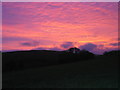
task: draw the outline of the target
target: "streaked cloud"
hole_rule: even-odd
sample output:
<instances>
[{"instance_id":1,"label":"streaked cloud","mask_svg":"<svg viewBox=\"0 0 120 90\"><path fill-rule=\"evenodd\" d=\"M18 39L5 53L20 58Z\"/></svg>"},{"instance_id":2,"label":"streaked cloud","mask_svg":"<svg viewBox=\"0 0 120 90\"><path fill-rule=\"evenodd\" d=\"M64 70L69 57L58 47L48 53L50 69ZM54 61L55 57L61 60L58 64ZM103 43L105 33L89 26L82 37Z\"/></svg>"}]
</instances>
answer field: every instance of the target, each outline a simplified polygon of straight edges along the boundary
<instances>
[{"instance_id":1,"label":"streaked cloud","mask_svg":"<svg viewBox=\"0 0 120 90\"><path fill-rule=\"evenodd\" d=\"M73 42L64 42L62 45L61 43L61 47L66 49L70 48L74 46Z\"/></svg>"},{"instance_id":2,"label":"streaked cloud","mask_svg":"<svg viewBox=\"0 0 120 90\"><path fill-rule=\"evenodd\" d=\"M30 41L32 42L27 42L21 43L21 45L26 46L38 46L39 44L39 42L35 41Z\"/></svg>"},{"instance_id":3,"label":"streaked cloud","mask_svg":"<svg viewBox=\"0 0 120 90\"><path fill-rule=\"evenodd\" d=\"M110 45L115 46L120 46L120 42L116 42L118 43L110 43Z\"/></svg>"},{"instance_id":4,"label":"streaked cloud","mask_svg":"<svg viewBox=\"0 0 120 90\"><path fill-rule=\"evenodd\" d=\"M119 2L119 0L14 0L8 1L10 0L2 0L2 2Z\"/></svg>"},{"instance_id":5,"label":"streaked cloud","mask_svg":"<svg viewBox=\"0 0 120 90\"><path fill-rule=\"evenodd\" d=\"M64 2L17 2L11 3L7 2L3 2L2 6L3 10L2 12L3 16L3 25L2 23L3 31L3 50L13 50L13 49L17 50L18 48L21 50L28 50L39 47L50 48L55 49L53 48L65 49L66 47L73 46L73 44L67 43L68 42L74 42L74 47L75 46L78 47L87 43L93 43L96 45L104 45L104 49L107 47L113 49L114 47L115 46L110 46L110 43L112 43L116 42L115 38L118 38L118 3L116 2ZM40 42L37 46L27 46L27 43L32 44L30 43L34 41ZM22 43L26 43L26 47L25 45L21 45ZM60 46L63 45L62 47Z\"/></svg>"},{"instance_id":6,"label":"streaked cloud","mask_svg":"<svg viewBox=\"0 0 120 90\"><path fill-rule=\"evenodd\" d=\"M80 46L81 49L85 49L86 50L91 51L96 48L97 48L97 45L92 43L87 43L84 45Z\"/></svg>"}]
</instances>

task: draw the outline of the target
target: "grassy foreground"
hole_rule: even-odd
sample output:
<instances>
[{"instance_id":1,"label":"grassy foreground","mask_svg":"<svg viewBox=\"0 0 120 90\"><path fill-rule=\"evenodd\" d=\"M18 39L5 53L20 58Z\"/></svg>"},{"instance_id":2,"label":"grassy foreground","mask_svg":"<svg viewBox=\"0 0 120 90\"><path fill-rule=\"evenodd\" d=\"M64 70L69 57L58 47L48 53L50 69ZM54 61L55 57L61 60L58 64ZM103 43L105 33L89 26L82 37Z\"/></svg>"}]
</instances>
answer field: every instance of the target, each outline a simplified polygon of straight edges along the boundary
<instances>
[{"instance_id":1,"label":"grassy foreground","mask_svg":"<svg viewBox=\"0 0 120 90\"><path fill-rule=\"evenodd\" d=\"M58 65L45 67L28 69L21 71L5 73L3 75L3 88L118 88L118 61L117 57L110 57L102 56L93 60L76 62L75 63L71 63Z\"/></svg>"}]
</instances>

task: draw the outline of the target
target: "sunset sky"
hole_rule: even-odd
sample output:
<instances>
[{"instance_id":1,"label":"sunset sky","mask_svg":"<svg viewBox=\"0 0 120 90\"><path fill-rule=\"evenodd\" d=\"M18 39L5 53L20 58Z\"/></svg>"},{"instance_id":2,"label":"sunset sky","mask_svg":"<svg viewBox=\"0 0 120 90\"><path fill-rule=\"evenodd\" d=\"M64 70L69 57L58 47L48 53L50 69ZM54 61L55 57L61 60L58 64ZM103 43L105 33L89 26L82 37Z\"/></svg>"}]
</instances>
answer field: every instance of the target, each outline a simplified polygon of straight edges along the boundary
<instances>
[{"instance_id":1,"label":"sunset sky","mask_svg":"<svg viewBox=\"0 0 120 90\"><path fill-rule=\"evenodd\" d=\"M114 50L118 49L118 45L120 45L120 43L118 43L118 39L120 40L120 38L118 38L118 4L117 2L12 2L6 3L8 2L3 2L2 5L2 50L4 51L25 50L59 50L65 50L71 47L77 47L80 49L85 49L97 54L101 54L105 51Z\"/></svg>"}]
</instances>

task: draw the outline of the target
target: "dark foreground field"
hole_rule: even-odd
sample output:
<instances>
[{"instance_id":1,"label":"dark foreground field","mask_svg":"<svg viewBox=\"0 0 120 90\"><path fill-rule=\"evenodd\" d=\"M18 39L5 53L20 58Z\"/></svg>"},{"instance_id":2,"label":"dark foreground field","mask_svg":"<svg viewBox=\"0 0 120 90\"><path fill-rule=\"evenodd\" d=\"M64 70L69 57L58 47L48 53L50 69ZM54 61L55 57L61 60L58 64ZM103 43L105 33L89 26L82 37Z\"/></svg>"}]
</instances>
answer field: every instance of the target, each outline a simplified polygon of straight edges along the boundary
<instances>
[{"instance_id":1,"label":"dark foreground field","mask_svg":"<svg viewBox=\"0 0 120 90\"><path fill-rule=\"evenodd\" d=\"M72 63L57 65L37 68L27 69L19 71L9 72L5 72L3 75L3 88L118 88L118 58L113 56L112 57L108 56L100 56L95 59L87 61L81 61Z\"/></svg>"}]
</instances>

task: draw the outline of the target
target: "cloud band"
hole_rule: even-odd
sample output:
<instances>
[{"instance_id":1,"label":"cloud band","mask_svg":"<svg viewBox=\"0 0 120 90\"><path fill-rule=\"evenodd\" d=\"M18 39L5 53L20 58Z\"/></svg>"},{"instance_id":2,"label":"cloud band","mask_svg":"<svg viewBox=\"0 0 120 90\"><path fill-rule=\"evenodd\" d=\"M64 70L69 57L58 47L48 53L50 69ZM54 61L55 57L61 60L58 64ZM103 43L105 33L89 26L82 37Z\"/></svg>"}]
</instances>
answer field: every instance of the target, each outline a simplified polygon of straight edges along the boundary
<instances>
[{"instance_id":1,"label":"cloud band","mask_svg":"<svg viewBox=\"0 0 120 90\"><path fill-rule=\"evenodd\" d=\"M119 0L2 0L2 2L119 2Z\"/></svg>"}]
</instances>

